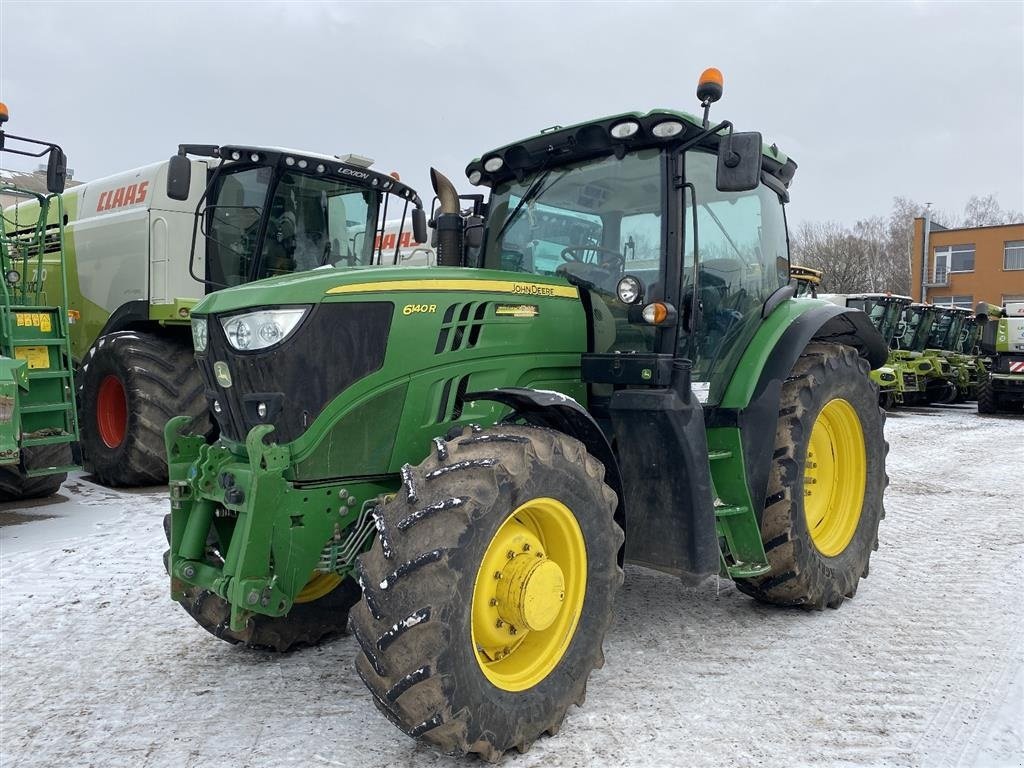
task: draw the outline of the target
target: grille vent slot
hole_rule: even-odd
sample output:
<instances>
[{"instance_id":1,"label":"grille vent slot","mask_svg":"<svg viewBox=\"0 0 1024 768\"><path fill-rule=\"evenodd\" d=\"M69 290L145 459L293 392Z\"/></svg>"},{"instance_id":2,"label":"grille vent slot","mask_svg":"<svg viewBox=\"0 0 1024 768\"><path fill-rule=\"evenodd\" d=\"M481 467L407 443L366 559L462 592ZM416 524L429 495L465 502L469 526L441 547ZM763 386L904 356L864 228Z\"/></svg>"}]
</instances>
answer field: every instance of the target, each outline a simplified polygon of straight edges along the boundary
<instances>
[{"instance_id":1,"label":"grille vent slot","mask_svg":"<svg viewBox=\"0 0 1024 768\"><path fill-rule=\"evenodd\" d=\"M469 375L446 380L443 385L437 411L437 423L441 424L461 418L464 404L464 396L468 389Z\"/></svg>"},{"instance_id":2,"label":"grille vent slot","mask_svg":"<svg viewBox=\"0 0 1024 768\"><path fill-rule=\"evenodd\" d=\"M475 347L478 343L486 314L490 302L469 302L450 305L445 312L435 348L435 354L458 351Z\"/></svg>"}]
</instances>

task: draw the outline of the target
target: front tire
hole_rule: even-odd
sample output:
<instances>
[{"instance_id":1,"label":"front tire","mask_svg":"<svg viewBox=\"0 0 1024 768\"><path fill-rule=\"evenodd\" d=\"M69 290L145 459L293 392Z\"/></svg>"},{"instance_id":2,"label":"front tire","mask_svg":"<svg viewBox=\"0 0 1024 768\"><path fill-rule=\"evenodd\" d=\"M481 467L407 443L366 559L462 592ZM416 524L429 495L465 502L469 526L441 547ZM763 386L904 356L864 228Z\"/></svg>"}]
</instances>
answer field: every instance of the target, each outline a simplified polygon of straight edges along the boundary
<instances>
[{"instance_id":1,"label":"front tire","mask_svg":"<svg viewBox=\"0 0 1024 768\"><path fill-rule=\"evenodd\" d=\"M884 413L878 406L876 387L868 377L868 364L849 346L817 342L809 344L784 383L777 426L775 451L760 530L772 571L758 578L737 580L738 589L763 602L814 609L835 608L855 594L860 579L868 575L870 554L878 547L877 530L884 513L883 494L888 481L885 471L885 456L889 448L883 435Z\"/></svg>"},{"instance_id":2,"label":"front tire","mask_svg":"<svg viewBox=\"0 0 1024 768\"><path fill-rule=\"evenodd\" d=\"M202 379L195 364L191 346L184 340L125 330L100 337L86 355L79 370L79 420L86 471L93 473L101 484L113 487L155 485L167 482L167 469L163 431L166 421L177 415L191 415L193 433L204 434L211 429Z\"/></svg>"},{"instance_id":3,"label":"front tire","mask_svg":"<svg viewBox=\"0 0 1024 768\"><path fill-rule=\"evenodd\" d=\"M467 430L450 441L435 441L437 451L416 468L405 467L403 488L376 515L378 535L370 551L357 561L363 600L352 611L352 629L362 649L356 666L380 710L403 731L451 754L475 753L494 762L508 749L525 750L544 733L555 734L571 704L582 704L590 672L603 664L602 641L612 617L612 600L623 578L616 558L624 535L613 519L617 496L603 481L604 467L575 439L551 431L505 424L479 433Z\"/></svg>"}]
</instances>

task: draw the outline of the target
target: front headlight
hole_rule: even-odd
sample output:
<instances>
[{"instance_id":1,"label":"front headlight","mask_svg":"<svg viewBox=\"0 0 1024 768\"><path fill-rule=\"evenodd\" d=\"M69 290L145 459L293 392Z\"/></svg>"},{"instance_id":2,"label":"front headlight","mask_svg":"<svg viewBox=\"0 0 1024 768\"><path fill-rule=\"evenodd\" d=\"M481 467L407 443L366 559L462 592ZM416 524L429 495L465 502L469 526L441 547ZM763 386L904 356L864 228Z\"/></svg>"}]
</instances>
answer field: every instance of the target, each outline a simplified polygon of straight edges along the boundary
<instances>
[{"instance_id":1,"label":"front headlight","mask_svg":"<svg viewBox=\"0 0 1024 768\"><path fill-rule=\"evenodd\" d=\"M191 317L191 326L194 350L198 353L202 353L206 351L208 340L208 332L207 319L204 317Z\"/></svg>"},{"instance_id":2,"label":"front headlight","mask_svg":"<svg viewBox=\"0 0 1024 768\"><path fill-rule=\"evenodd\" d=\"M284 340L297 326L306 312L306 308L263 310L221 318L221 323L229 343L234 349L242 351L251 351L263 349L274 345Z\"/></svg>"}]
</instances>

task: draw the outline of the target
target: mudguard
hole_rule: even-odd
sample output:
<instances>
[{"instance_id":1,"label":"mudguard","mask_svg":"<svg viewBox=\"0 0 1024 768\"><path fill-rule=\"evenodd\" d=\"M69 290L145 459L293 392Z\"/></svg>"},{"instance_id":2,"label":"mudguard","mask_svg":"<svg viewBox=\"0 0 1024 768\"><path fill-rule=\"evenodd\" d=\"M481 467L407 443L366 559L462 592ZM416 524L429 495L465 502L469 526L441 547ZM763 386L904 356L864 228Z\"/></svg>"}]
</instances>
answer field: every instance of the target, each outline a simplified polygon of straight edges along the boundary
<instances>
[{"instance_id":1,"label":"mudguard","mask_svg":"<svg viewBox=\"0 0 1024 768\"><path fill-rule=\"evenodd\" d=\"M795 317L777 340L768 355L748 398L730 388L720 406L705 409L707 428L724 427L739 428L751 495L759 522L763 509L774 447L782 385L805 348L811 341L824 341L850 345L875 369L884 364L888 355L888 345L863 311L822 303ZM746 355L740 366L746 363Z\"/></svg>"},{"instance_id":2,"label":"mudguard","mask_svg":"<svg viewBox=\"0 0 1024 768\"><path fill-rule=\"evenodd\" d=\"M605 434L589 412L574 399L558 392L514 387L468 393L462 398L466 402L481 400L498 402L513 409L513 417L520 417L531 425L552 429L571 436L583 443L587 450L605 466L605 481L615 492L619 500L615 515L616 522L625 530L626 509L621 476L617 461Z\"/></svg>"}]
</instances>

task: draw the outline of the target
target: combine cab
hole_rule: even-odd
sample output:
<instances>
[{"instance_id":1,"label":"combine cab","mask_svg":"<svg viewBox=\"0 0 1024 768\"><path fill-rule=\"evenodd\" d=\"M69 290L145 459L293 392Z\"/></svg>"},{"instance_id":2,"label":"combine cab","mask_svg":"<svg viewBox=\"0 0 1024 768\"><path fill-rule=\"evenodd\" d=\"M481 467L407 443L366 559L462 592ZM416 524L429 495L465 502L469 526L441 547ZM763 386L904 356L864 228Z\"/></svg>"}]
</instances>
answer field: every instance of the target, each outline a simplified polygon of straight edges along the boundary
<instances>
[{"instance_id":1,"label":"combine cab","mask_svg":"<svg viewBox=\"0 0 1024 768\"><path fill-rule=\"evenodd\" d=\"M5 212L0 237L0 429L0 501L12 501L54 494L74 466L71 447L78 438L72 377L64 262L64 212L62 196L66 174L66 158L60 147L51 143L12 135L1 128L8 117L7 108L0 103L0 151L31 157L48 156L46 194L7 184L0 185L3 195L32 201L31 215L20 217L18 207ZM43 286L48 272L49 286Z\"/></svg>"},{"instance_id":2,"label":"combine cab","mask_svg":"<svg viewBox=\"0 0 1024 768\"><path fill-rule=\"evenodd\" d=\"M917 379L917 391L904 390L903 402L908 405L940 403L945 404L954 402L957 396L957 389L953 379L953 368L949 361L934 349L929 349L929 343L932 338L932 330L940 309L930 304L912 303L906 307L893 340L894 346L889 359L900 365Z\"/></svg>"},{"instance_id":3,"label":"combine cab","mask_svg":"<svg viewBox=\"0 0 1024 768\"><path fill-rule=\"evenodd\" d=\"M803 297L818 298L818 290L822 281L823 271L807 267L792 265L790 268L790 278L796 281L796 297Z\"/></svg>"},{"instance_id":4,"label":"combine cab","mask_svg":"<svg viewBox=\"0 0 1024 768\"><path fill-rule=\"evenodd\" d=\"M977 318L982 327L980 337L980 350L991 358L990 370L980 378L977 393L978 413L988 414L1003 411L1020 411L1024 406L1024 302L1008 302L1001 308L981 302L977 308Z\"/></svg>"},{"instance_id":5,"label":"combine cab","mask_svg":"<svg viewBox=\"0 0 1024 768\"><path fill-rule=\"evenodd\" d=\"M582 704L590 672L604 662L602 644L626 562L697 578L721 574L757 601L820 611L854 596L875 548L886 479L882 412L868 372L886 360L886 343L864 313L793 295L784 209L796 164L757 133L738 133L727 120L711 125L707 111L722 92L720 72L709 70L698 89L705 117L664 110L623 114L547 130L488 152L468 165L467 178L491 192L466 213L452 183L435 171L437 267L370 270L329 268L212 293L192 311L197 358L221 436L214 442L189 434L188 416L167 425L172 508L168 523L171 596L205 629L227 642L280 650L315 642L350 625L361 650L356 667L380 710L406 733L453 754L477 753L490 761L558 730L571 704Z\"/></svg>"}]
</instances>

